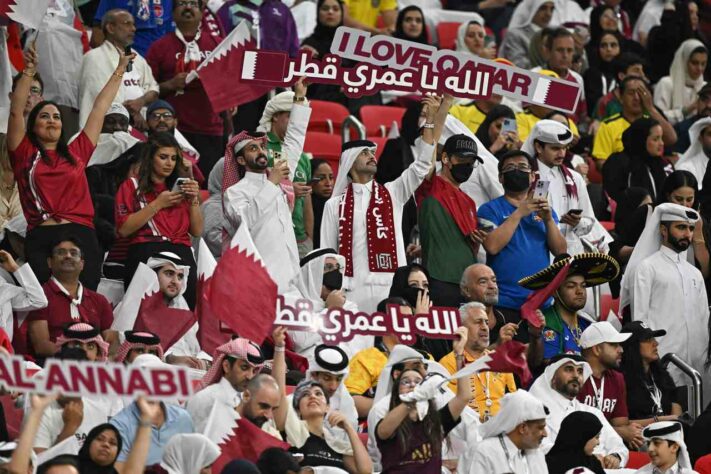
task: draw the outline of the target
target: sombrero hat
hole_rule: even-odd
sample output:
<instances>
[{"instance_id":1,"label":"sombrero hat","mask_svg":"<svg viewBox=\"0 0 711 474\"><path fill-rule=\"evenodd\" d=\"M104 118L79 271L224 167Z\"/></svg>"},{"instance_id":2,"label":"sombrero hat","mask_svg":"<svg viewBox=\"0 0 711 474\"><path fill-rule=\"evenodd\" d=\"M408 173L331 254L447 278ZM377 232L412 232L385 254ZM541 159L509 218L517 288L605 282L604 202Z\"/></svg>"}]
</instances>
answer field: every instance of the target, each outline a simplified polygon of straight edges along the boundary
<instances>
[{"instance_id":1,"label":"sombrero hat","mask_svg":"<svg viewBox=\"0 0 711 474\"><path fill-rule=\"evenodd\" d=\"M565 256L559 259L546 268L534 274L519 280L518 284L523 287L532 290L537 290L546 287L556 276L564 266L570 262L570 268L567 275L580 275L584 277L587 286L591 287L603 284L615 279L618 275L620 271L619 265L615 259L606 254L600 253L584 253L573 256Z\"/></svg>"}]
</instances>

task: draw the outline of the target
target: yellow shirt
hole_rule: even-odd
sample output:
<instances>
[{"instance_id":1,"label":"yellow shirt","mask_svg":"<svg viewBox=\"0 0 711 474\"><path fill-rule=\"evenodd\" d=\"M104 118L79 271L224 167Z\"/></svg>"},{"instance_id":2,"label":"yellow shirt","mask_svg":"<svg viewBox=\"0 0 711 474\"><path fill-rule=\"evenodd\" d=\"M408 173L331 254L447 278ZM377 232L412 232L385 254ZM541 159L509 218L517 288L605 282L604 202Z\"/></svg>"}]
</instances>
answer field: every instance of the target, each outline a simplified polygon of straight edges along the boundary
<instances>
[{"instance_id":1,"label":"yellow shirt","mask_svg":"<svg viewBox=\"0 0 711 474\"><path fill-rule=\"evenodd\" d=\"M623 151L624 147L622 141L622 133L630 126L630 122L620 114L615 114L602 122L595 136L592 152L593 158L601 160L606 160L611 154Z\"/></svg>"},{"instance_id":2,"label":"yellow shirt","mask_svg":"<svg viewBox=\"0 0 711 474\"><path fill-rule=\"evenodd\" d=\"M474 133L476 133L478 129L485 119L487 115L479 109L474 103L466 105L456 105L451 108L449 113L453 116L458 119Z\"/></svg>"},{"instance_id":3,"label":"yellow shirt","mask_svg":"<svg viewBox=\"0 0 711 474\"><path fill-rule=\"evenodd\" d=\"M542 119L527 111L516 113L517 127L520 141L524 142L530 134L537 122ZM576 137L580 137L579 131L575 123L568 117L568 125L571 131Z\"/></svg>"},{"instance_id":4,"label":"yellow shirt","mask_svg":"<svg viewBox=\"0 0 711 474\"><path fill-rule=\"evenodd\" d=\"M474 397L470 402L469 406L480 414L480 419L483 423L486 419L486 415L493 416L498 413L500 406L500 400L507 392L512 392L516 391L516 387L513 375L509 373L486 372L482 372L471 377L471 386ZM443 366L453 375L456 371L456 361L454 352L450 352L438 362ZM477 360L466 351L464 353L465 365L473 362ZM488 387L489 397L492 403L491 407L486 407L487 393L486 387ZM453 380L450 384L450 388L456 392L457 386L457 382ZM483 353L488 354L488 350Z\"/></svg>"},{"instance_id":5,"label":"yellow shirt","mask_svg":"<svg viewBox=\"0 0 711 474\"><path fill-rule=\"evenodd\" d=\"M344 382L346 388L351 395L363 395L371 389L375 389L381 372L387 363L387 356L381 351L375 347L371 347L360 351L354 355L349 364L349 372L347 377Z\"/></svg>"},{"instance_id":6,"label":"yellow shirt","mask_svg":"<svg viewBox=\"0 0 711 474\"><path fill-rule=\"evenodd\" d=\"M344 0L344 4L347 6L350 17L368 26L375 28L377 25L378 16L383 12L391 10L397 10L397 0Z\"/></svg>"}]
</instances>

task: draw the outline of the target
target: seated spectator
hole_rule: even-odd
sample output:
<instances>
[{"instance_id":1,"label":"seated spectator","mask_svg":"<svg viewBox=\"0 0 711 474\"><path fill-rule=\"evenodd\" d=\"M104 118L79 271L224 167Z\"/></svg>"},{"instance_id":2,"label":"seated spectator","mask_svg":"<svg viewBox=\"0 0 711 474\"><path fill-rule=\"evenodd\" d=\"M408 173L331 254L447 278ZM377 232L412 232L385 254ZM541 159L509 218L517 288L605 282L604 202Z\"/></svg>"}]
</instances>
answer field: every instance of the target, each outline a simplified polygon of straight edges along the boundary
<instances>
[{"instance_id":1,"label":"seated spectator","mask_svg":"<svg viewBox=\"0 0 711 474\"><path fill-rule=\"evenodd\" d=\"M209 371L202 380L202 389L196 393L187 401L186 408L192 418L196 431L203 432L214 405L218 403L227 405L233 408L240 404L242 394L251 380L258 374L264 363L264 359L261 350L255 343L243 338L236 338L218 347L213 356L213 362Z\"/></svg>"},{"instance_id":2,"label":"seated spectator","mask_svg":"<svg viewBox=\"0 0 711 474\"><path fill-rule=\"evenodd\" d=\"M60 347L65 346L72 348L81 348L86 354L87 360L92 361L99 361L103 362L108 360L109 352L109 345L101 336L99 329L89 324L83 323L73 323L63 328L62 335L57 338L56 342Z\"/></svg>"},{"instance_id":3,"label":"seated spectator","mask_svg":"<svg viewBox=\"0 0 711 474\"><path fill-rule=\"evenodd\" d=\"M642 432L647 442L647 451L651 457L651 462L636 472L641 474L659 472L676 472L680 474L694 474L688 451L684 439L684 435L681 423L665 421L660 421L650 425Z\"/></svg>"},{"instance_id":4,"label":"seated spectator","mask_svg":"<svg viewBox=\"0 0 711 474\"><path fill-rule=\"evenodd\" d=\"M495 272L499 289L499 309L506 317L508 321L516 323L520 320L519 309L530 292L517 284L519 280L548 266L550 259L549 254L557 255L566 252L566 243L558 227L558 216L551 210L546 198L533 198L529 191L533 178L533 159L527 154L521 151L512 151L501 157L498 166L500 179L505 189L505 195L484 204L478 210L479 225L493 227L483 243L487 253L487 263Z\"/></svg>"},{"instance_id":5,"label":"seated spectator","mask_svg":"<svg viewBox=\"0 0 711 474\"><path fill-rule=\"evenodd\" d=\"M588 57L590 64L583 77L584 81L585 95L588 111L594 111L599 100L616 89L615 59L620 55L624 38L617 30L604 30L596 42L588 46ZM606 7L608 12L613 12L612 7Z\"/></svg>"},{"instance_id":6,"label":"seated spectator","mask_svg":"<svg viewBox=\"0 0 711 474\"><path fill-rule=\"evenodd\" d=\"M586 469L596 474L606 474L599 459L592 453L599 444L599 439L602 428L602 424L594 414L582 411L576 411L566 415L561 424L561 428L555 443L546 456L546 462L549 474L564 474L570 470L581 467Z\"/></svg>"},{"instance_id":7,"label":"seated spectator","mask_svg":"<svg viewBox=\"0 0 711 474\"><path fill-rule=\"evenodd\" d=\"M592 118L597 121L600 122L614 115L622 113L622 108L621 99L622 93L621 84L625 77L630 76L635 76L641 78L645 78L644 61L642 57L637 54L629 52L622 52L612 60L611 66L614 73L614 80L616 84L614 89L601 97L596 104L594 109L590 109ZM594 130L597 130L598 122Z\"/></svg>"},{"instance_id":8,"label":"seated spectator","mask_svg":"<svg viewBox=\"0 0 711 474\"><path fill-rule=\"evenodd\" d=\"M504 105L495 105L486 115L486 117L477 130L476 134L483 146L498 158L500 158L508 151L520 149L522 143L519 139L518 133L516 129L512 130L503 131L502 127L505 119L513 120L515 124L516 116L512 109Z\"/></svg>"},{"instance_id":9,"label":"seated spectator","mask_svg":"<svg viewBox=\"0 0 711 474\"><path fill-rule=\"evenodd\" d=\"M27 224L27 232L24 249L27 260L41 283L46 282L50 276L47 268L48 244L55 239L58 233L73 233L78 238L86 258L87 267L82 279L89 289L97 289L102 259L93 225L94 211L84 170L98 141L104 118L119 88L128 62L133 58L133 54L126 56L121 52L113 74L109 72L107 81L92 103L87 106L92 110L86 126L70 146L62 133L62 117L56 104L46 101L41 102L32 109L25 124L24 112L38 61L34 47L30 47L26 55L26 67L13 92L8 125L7 144L20 193L20 197Z\"/></svg>"},{"instance_id":10,"label":"seated spectator","mask_svg":"<svg viewBox=\"0 0 711 474\"><path fill-rule=\"evenodd\" d=\"M620 368L624 376L627 389L627 403L629 418L633 422L645 426L657 421L674 421L683 413L673 380L661 363L658 348L657 337L665 336L667 332L663 330L653 330L641 321L634 321L625 325L622 329L622 333L631 333L631 337L623 344L624 351Z\"/></svg>"},{"instance_id":11,"label":"seated spectator","mask_svg":"<svg viewBox=\"0 0 711 474\"><path fill-rule=\"evenodd\" d=\"M496 56L496 43L494 38L493 45L487 42L487 38L484 19L480 19L462 23L458 28L455 46L455 50L460 53L472 54L485 59L494 59Z\"/></svg>"},{"instance_id":12,"label":"seated spectator","mask_svg":"<svg viewBox=\"0 0 711 474\"><path fill-rule=\"evenodd\" d=\"M196 277L195 269L196 265L191 248L191 236L198 237L202 234L203 221L198 198L199 189L196 181L188 178L178 181L183 175L182 165L183 161L180 147L174 138L166 134L152 136L142 155L138 175L123 182L117 193L115 207L117 232L122 237L131 237L125 271L124 286L127 290L134 273L140 262L145 262L157 252L166 251L175 253L190 266L186 296L189 305L194 305Z\"/></svg>"},{"instance_id":13,"label":"seated spectator","mask_svg":"<svg viewBox=\"0 0 711 474\"><path fill-rule=\"evenodd\" d=\"M349 357L339 346L328 346L323 344L316 347L313 357L309 359L309 368L305 375L309 379L320 384L328 400L331 412L340 412L353 427L358 427L358 414L353 400L343 382L348 372Z\"/></svg>"},{"instance_id":14,"label":"seated spectator","mask_svg":"<svg viewBox=\"0 0 711 474\"><path fill-rule=\"evenodd\" d=\"M51 257L47 261L52 276L50 280L42 286L48 303L46 308L31 312L27 317L27 331L31 354L39 358L52 357L58 350L57 338L62 335L62 328L69 323L82 322L87 323L99 329L104 340L110 344L116 342L116 332L111 329L113 318L111 306L105 297L83 286L78 278L84 267L84 255L79 242L74 236L59 237L50 248Z\"/></svg>"},{"instance_id":15,"label":"seated spectator","mask_svg":"<svg viewBox=\"0 0 711 474\"><path fill-rule=\"evenodd\" d=\"M395 26L397 14L397 0L387 0L375 3L369 0L344 0L344 25L350 27L360 29L375 34L392 34L395 30ZM383 25L382 29L377 28L378 18L381 15Z\"/></svg>"},{"instance_id":16,"label":"seated spectator","mask_svg":"<svg viewBox=\"0 0 711 474\"><path fill-rule=\"evenodd\" d=\"M312 192L311 197L314 221L313 226L313 245L315 249L320 248L320 234L322 217L326 201L331 197L333 191L334 179L334 174L331 165L325 159L311 159L311 168L312 172L311 177Z\"/></svg>"},{"instance_id":17,"label":"seated spectator","mask_svg":"<svg viewBox=\"0 0 711 474\"><path fill-rule=\"evenodd\" d=\"M411 5L400 10L397 15L393 37L396 38L414 42L425 45L431 44L428 37L425 18L422 9L417 6Z\"/></svg>"},{"instance_id":18,"label":"seated spectator","mask_svg":"<svg viewBox=\"0 0 711 474\"><path fill-rule=\"evenodd\" d=\"M150 444L145 465L150 466L160 463L165 447L173 436L182 433L193 433L194 429L192 419L186 410L176 405L160 402L151 402L142 400L132 402L112 418L109 422L115 426L121 435L122 441L122 448L119 452L115 465L116 470L121 472L128 459L130 453L138 439L136 433L139 428L150 428ZM159 358L150 354L139 355L134 363L139 366L159 366L164 364Z\"/></svg>"},{"instance_id":19,"label":"seated spectator","mask_svg":"<svg viewBox=\"0 0 711 474\"><path fill-rule=\"evenodd\" d=\"M11 341L13 340L15 321L13 312L39 310L47 306L48 302L42 287L38 281L29 264L18 265L10 253L4 250L0 250L0 268L9 274L18 285L8 282L0 275L0 313L0 327Z\"/></svg>"},{"instance_id":20,"label":"seated spectator","mask_svg":"<svg viewBox=\"0 0 711 474\"><path fill-rule=\"evenodd\" d=\"M672 166L665 161L663 155L664 151L663 130L659 122L650 118L640 118L627 128L622 135L623 151L612 154L604 162L603 171L603 189L614 201L620 201L624 190L632 186L644 188L649 192L652 199L656 201L662 198L661 193L667 174L671 173Z\"/></svg>"},{"instance_id":21,"label":"seated spectator","mask_svg":"<svg viewBox=\"0 0 711 474\"><path fill-rule=\"evenodd\" d=\"M215 461L220 457L221 451L218 445L202 434L196 433L190 433L188 434L177 434L171 437L164 449L161 463L161 467L165 469L168 474L203 474L212 472L210 468Z\"/></svg>"},{"instance_id":22,"label":"seated spectator","mask_svg":"<svg viewBox=\"0 0 711 474\"><path fill-rule=\"evenodd\" d=\"M676 52L668 76L661 78L654 89L654 103L671 123L675 124L697 113L698 102L697 94L705 83L704 74L708 61L708 49L700 40L690 39L682 43Z\"/></svg>"},{"instance_id":23,"label":"seated spectator","mask_svg":"<svg viewBox=\"0 0 711 474\"><path fill-rule=\"evenodd\" d=\"M210 197L201 204L201 211L203 215L204 225L202 237L214 257L219 258L222 252L224 221L224 213L222 205L222 186L224 174L224 157L218 160L209 175L207 187Z\"/></svg>"},{"instance_id":24,"label":"seated spectator","mask_svg":"<svg viewBox=\"0 0 711 474\"><path fill-rule=\"evenodd\" d=\"M239 405L234 409L242 420L248 421L274 437L281 440L281 435L275 424L275 412L279 409L282 404L282 398L279 385L275 379L271 376L266 374L258 374L252 379L248 383L244 391ZM281 408L285 410L286 406Z\"/></svg>"},{"instance_id":25,"label":"seated spectator","mask_svg":"<svg viewBox=\"0 0 711 474\"><path fill-rule=\"evenodd\" d=\"M687 150L683 153L675 165L676 171L683 170L692 173L697 184L702 184L708 166L709 158L711 154L711 116L697 120L689 129L689 134L690 145ZM700 190L700 186L695 187Z\"/></svg>"},{"instance_id":26,"label":"seated spectator","mask_svg":"<svg viewBox=\"0 0 711 474\"><path fill-rule=\"evenodd\" d=\"M678 139L673 148L675 152L685 154L694 142L694 137L699 137L698 133L693 134L693 136L689 133L692 125L704 118L711 117L711 83L706 83L698 92L698 107L696 113L692 116L678 123L674 126ZM700 182L704 180L701 178Z\"/></svg>"},{"instance_id":27,"label":"seated spectator","mask_svg":"<svg viewBox=\"0 0 711 474\"><path fill-rule=\"evenodd\" d=\"M132 364L139 355L146 354L151 354L156 356L163 361L164 353L160 343L160 338L155 334L148 332L142 332L126 331L124 334L125 340L119 348L115 358L115 362L122 362L128 365Z\"/></svg>"},{"instance_id":28,"label":"seated spectator","mask_svg":"<svg viewBox=\"0 0 711 474\"><path fill-rule=\"evenodd\" d=\"M521 11L519 24L510 24L504 36L499 51L499 55L513 62L515 66L525 69L530 69L531 65L529 57L529 45L534 34L538 30L549 26L554 13L555 5L553 1L549 0L528 0L518 5L517 10Z\"/></svg>"},{"instance_id":29,"label":"seated spectator","mask_svg":"<svg viewBox=\"0 0 711 474\"><path fill-rule=\"evenodd\" d=\"M125 49L133 44L136 31L133 15L124 9L116 8L104 12L101 22L101 28L105 41L99 46L84 55L79 76L79 122L82 127L87 123L95 100L104 85L111 77ZM112 101L123 104L131 115L134 125L140 129L145 129L145 121L142 114L142 109L158 98L159 87L148 64L141 53L136 53L131 70L124 73L121 86Z\"/></svg>"},{"instance_id":30,"label":"seated spectator","mask_svg":"<svg viewBox=\"0 0 711 474\"><path fill-rule=\"evenodd\" d=\"M451 352L440 360L440 364L448 370L452 375L465 366L474 362L481 357L489 353L489 329L486 308L482 303L469 302L459 308L462 326L466 327L468 336L465 342L462 353ZM469 406L477 412L482 422L496 416L499 411L500 400L508 392L516 392L516 384L512 374L486 371L471 375L469 382L474 396L469 402ZM450 381L449 386L456 393L458 381ZM508 329L513 333L514 329Z\"/></svg>"},{"instance_id":31,"label":"seated spectator","mask_svg":"<svg viewBox=\"0 0 711 474\"><path fill-rule=\"evenodd\" d=\"M603 467L607 469L617 469L626 465L629 453L622 439L616 432L598 409L579 402L576 397L584 383L591 373L590 367L580 356L563 354L554 358L541 376L531 386L530 393L536 397L548 407L550 411L547 421L547 429L548 437L544 442L544 452L548 452L559 436L562 422L568 412L583 411L588 412L596 416L602 425L602 430L600 434L600 443L594 451L595 455L601 454Z\"/></svg>"},{"instance_id":32,"label":"seated spectator","mask_svg":"<svg viewBox=\"0 0 711 474\"><path fill-rule=\"evenodd\" d=\"M102 423L91 429L86 438L83 445L78 454L81 473L92 473L119 474L114 467L117 458L122 449L122 440L121 435L115 426L109 423Z\"/></svg>"},{"instance_id":33,"label":"seated spectator","mask_svg":"<svg viewBox=\"0 0 711 474\"><path fill-rule=\"evenodd\" d=\"M485 120L487 116L493 109L501 103L503 97L493 94L490 98L481 100L465 102L461 104L453 105L450 110L450 114L459 120L473 133L477 133L481 125Z\"/></svg>"},{"instance_id":34,"label":"seated spectator","mask_svg":"<svg viewBox=\"0 0 711 474\"><path fill-rule=\"evenodd\" d=\"M523 389L503 396L500 414L482 426L482 441L471 447L463 461L464 469L460 471L468 474L516 472L547 473L544 455L540 447L542 441L546 436L546 418L549 412L543 404Z\"/></svg>"},{"instance_id":35,"label":"seated spectator","mask_svg":"<svg viewBox=\"0 0 711 474\"><path fill-rule=\"evenodd\" d=\"M318 382L311 380L303 380L295 389L289 412L286 428L287 439L296 451L304 455L301 465L313 467L326 466L343 469L350 473L373 473L371 460L353 425L344 414L330 409L329 398L323 386Z\"/></svg>"}]
</instances>

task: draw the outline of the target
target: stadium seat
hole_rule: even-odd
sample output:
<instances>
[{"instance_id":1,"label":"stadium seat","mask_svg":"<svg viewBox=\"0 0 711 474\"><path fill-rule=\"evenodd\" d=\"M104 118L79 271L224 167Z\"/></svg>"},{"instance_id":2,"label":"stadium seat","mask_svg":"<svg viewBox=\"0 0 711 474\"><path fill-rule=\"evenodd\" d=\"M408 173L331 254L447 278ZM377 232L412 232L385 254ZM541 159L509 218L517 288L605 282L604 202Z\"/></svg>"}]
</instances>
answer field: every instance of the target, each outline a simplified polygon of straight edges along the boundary
<instances>
[{"instance_id":1,"label":"stadium seat","mask_svg":"<svg viewBox=\"0 0 711 474\"><path fill-rule=\"evenodd\" d=\"M341 104L335 102L315 100L309 102L312 112L308 127L308 131L319 132L325 132L333 134L340 134L341 130L341 126L343 122L350 114L347 108Z\"/></svg>"},{"instance_id":2,"label":"stadium seat","mask_svg":"<svg viewBox=\"0 0 711 474\"><path fill-rule=\"evenodd\" d=\"M646 452L630 451L629 454L629 459L626 468L629 469L638 469L650 463L651 461L650 457Z\"/></svg>"},{"instance_id":3,"label":"stadium seat","mask_svg":"<svg viewBox=\"0 0 711 474\"><path fill-rule=\"evenodd\" d=\"M696 471L700 474L711 474L711 454L703 456L698 459L695 464L694 469Z\"/></svg>"},{"instance_id":4,"label":"stadium seat","mask_svg":"<svg viewBox=\"0 0 711 474\"><path fill-rule=\"evenodd\" d=\"M400 129L402 125L402 119L406 110L407 109L400 107L369 105L369 106L362 106L360 110L360 116L362 121L366 128L366 135L370 137L375 136L386 137L394 120Z\"/></svg>"},{"instance_id":5,"label":"stadium seat","mask_svg":"<svg viewBox=\"0 0 711 474\"><path fill-rule=\"evenodd\" d=\"M595 159L591 157L587 157L586 162L589 168L587 176L590 182L597 184L602 184L602 175L596 167Z\"/></svg>"},{"instance_id":6,"label":"stadium seat","mask_svg":"<svg viewBox=\"0 0 711 474\"><path fill-rule=\"evenodd\" d=\"M600 223L609 233L609 231L613 231L615 228L615 222L611 221L600 221Z\"/></svg>"},{"instance_id":7,"label":"stadium seat","mask_svg":"<svg viewBox=\"0 0 711 474\"><path fill-rule=\"evenodd\" d=\"M342 141L340 135L323 132L316 132L308 131L305 138L304 152L312 154L313 158L319 158L326 159L332 167L335 177L338 170L338 165L340 158Z\"/></svg>"},{"instance_id":8,"label":"stadium seat","mask_svg":"<svg viewBox=\"0 0 711 474\"><path fill-rule=\"evenodd\" d=\"M437 34L439 41L439 49L454 49L456 41L458 29L461 23L457 22L440 22L437 26Z\"/></svg>"}]
</instances>

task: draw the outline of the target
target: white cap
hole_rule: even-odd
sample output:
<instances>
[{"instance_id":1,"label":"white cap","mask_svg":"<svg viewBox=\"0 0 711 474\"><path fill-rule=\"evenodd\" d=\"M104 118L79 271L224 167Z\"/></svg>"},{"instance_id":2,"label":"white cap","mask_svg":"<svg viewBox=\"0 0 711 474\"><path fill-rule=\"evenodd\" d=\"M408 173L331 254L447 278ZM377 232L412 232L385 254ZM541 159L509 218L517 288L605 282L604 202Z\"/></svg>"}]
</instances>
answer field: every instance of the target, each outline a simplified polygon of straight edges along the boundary
<instances>
[{"instance_id":1,"label":"white cap","mask_svg":"<svg viewBox=\"0 0 711 474\"><path fill-rule=\"evenodd\" d=\"M580 340L580 346L584 349L590 348L602 343L621 343L627 340L631 335L631 333L619 333L612 324L606 321L592 323L582 334Z\"/></svg>"}]
</instances>

